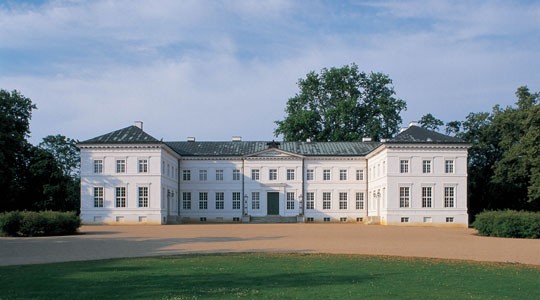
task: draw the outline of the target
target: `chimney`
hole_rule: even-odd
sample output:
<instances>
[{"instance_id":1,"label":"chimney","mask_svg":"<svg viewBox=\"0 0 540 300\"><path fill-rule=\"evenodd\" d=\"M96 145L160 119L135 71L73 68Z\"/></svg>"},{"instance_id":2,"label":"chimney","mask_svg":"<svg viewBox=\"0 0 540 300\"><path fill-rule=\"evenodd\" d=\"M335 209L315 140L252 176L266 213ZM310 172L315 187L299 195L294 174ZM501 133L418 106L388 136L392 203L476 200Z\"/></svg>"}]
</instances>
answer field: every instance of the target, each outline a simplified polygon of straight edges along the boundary
<instances>
[{"instance_id":1,"label":"chimney","mask_svg":"<svg viewBox=\"0 0 540 300\"><path fill-rule=\"evenodd\" d=\"M401 133L408 129L409 128L404 127L400 128L400 129L399 133Z\"/></svg>"},{"instance_id":2,"label":"chimney","mask_svg":"<svg viewBox=\"0 0 540 300\"><path fill-rule=\"evenodd\" d=\"M142 130L143 130L143 122L141 121L136 121L133 123L135 123L134 125Z\"/></svg>"},{"instance_id":3,"label":"chimney","mask_svg":"<svg viewBox=\"0 0 540 300\"><path fill-rule=\"evenodd\" d=\"M238 142L242 141L242 140L241 136L233 136L232 138L232 142Z\"/></svg>"},{"instance_id":4,"label":"chimney","mask_svg":"<svg viewBox=\"0 0 540 300\"><path fill-rule=\"evenodd\" d=\"M365 138L362 138L362 142L371 142L371 138L367 137L363 137Z\"/></svg>"},{"instance_id":5,"label":"chimney","mask_svg":"<svg viewBox=\"0 0 540 300\"><path fill-rule=\"evenodd\" d=\"M190 142L195 142L196 138L194 137L187 137L187 141Z\"/></svg>"}]
</instances>

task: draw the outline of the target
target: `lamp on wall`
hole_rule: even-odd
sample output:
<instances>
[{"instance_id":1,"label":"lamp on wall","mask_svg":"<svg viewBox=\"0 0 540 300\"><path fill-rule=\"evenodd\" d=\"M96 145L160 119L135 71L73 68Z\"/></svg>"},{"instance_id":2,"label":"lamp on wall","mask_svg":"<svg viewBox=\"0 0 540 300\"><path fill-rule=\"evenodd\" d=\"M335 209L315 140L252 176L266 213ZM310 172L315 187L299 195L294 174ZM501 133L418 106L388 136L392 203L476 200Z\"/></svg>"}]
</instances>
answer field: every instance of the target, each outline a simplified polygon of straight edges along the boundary
<instances>
[{"instance_id":1,"label":"lamp on wall","mask_svg":"<svg viewBox=\"0 0 540 300\"><path fill-rule=\"evenodd\" d=\"M248 204L248 197L246 193L244 196L244 204L243 209L244 207L244 213L243 213L246 217L248 214L247 210Z\"/></svg>"}]
</instances>

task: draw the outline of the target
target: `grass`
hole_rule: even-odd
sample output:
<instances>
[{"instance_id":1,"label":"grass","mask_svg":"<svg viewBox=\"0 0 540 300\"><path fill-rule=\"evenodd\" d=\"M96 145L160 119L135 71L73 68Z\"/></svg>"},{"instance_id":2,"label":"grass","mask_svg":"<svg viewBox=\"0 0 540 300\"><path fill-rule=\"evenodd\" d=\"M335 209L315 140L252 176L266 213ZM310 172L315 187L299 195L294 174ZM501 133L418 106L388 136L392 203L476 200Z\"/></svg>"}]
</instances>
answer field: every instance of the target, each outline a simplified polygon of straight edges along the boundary
<instances>
[{"instance_id":1,"label":"grass","mask_svg":"<svg viewBox=\"0 0 540 300\"><path fill-rule=\"evenodd\" d=\"M436 260L344 255L306 254L252 254L239 254L184 255L178 256L120 259L35 265L0 267L0 299L233 299L463 299L540 299L540 269L526 266L509 264L489 264Z\"/></svg>"}]
</instances>

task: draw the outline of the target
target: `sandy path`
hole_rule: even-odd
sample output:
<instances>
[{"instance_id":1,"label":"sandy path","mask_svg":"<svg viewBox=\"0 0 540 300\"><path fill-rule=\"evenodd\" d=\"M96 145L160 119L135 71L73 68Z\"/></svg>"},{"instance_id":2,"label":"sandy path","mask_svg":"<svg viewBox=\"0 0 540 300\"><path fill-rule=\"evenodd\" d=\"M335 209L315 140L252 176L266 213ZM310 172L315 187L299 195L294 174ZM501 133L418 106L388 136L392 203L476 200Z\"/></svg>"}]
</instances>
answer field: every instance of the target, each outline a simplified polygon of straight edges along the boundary
<instances>
[{"instance_id":1,"label":"sandy path","mask_svg":"<svg viewBox=\"0 0 540 300\"><path fill-rule=\"evenodd\" d=\"M370 226L354 224L226 224L224 225L178 225L156 226L82 226L81 235L62 237L21 238L0 238L0 265L11 265L127 257L166 255L186 253L239 252L252 251L326 253L390 255L413 257L421 257L530 264L540 266L540 240L495 238L480 237L471 229L408 227L382 226Z\"/></svg>"}]
</instances>

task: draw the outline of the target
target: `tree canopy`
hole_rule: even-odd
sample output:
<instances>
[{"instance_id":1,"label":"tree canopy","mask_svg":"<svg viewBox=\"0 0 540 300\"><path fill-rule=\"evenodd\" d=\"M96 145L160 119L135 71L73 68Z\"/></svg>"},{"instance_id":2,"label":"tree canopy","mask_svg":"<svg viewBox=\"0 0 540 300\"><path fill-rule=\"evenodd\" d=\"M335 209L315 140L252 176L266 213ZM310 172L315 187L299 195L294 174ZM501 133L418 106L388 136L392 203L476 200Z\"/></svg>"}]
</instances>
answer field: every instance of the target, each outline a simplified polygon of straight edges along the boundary
<instances>
[{"instance_id":1,"label":"tree canopy","mask_svg":"<svg viewBox=\"0 0 540 300\"><path fill-rule=\"evenodd\" d=\"M434 117L431 113L429 113L425 115L417 122L421 125L421 127L434 131L438 131L440 126L444 125L443 121Z\"/></svg>"},{"instance_id":2,"label":"tree canopy","mask_svg":"<svg viewBox=\"0 0 540 300\"><path fill-rule=\"evenodd\" d=\"M404 100L396 98L391 79L387 75L380 73L361 73L355 63L338 68L322 69L321 73L309 72L304 79L298 81L299 92L293 97L288 100L285 111L287 115L284 120L274 122L278 125L274 132L276 136L282 134L285 141L355 141L367 136L375 140L383 138L389 138L396 134L402 121L399 113L407 108Z\"/></svg>"}]
</instances>

